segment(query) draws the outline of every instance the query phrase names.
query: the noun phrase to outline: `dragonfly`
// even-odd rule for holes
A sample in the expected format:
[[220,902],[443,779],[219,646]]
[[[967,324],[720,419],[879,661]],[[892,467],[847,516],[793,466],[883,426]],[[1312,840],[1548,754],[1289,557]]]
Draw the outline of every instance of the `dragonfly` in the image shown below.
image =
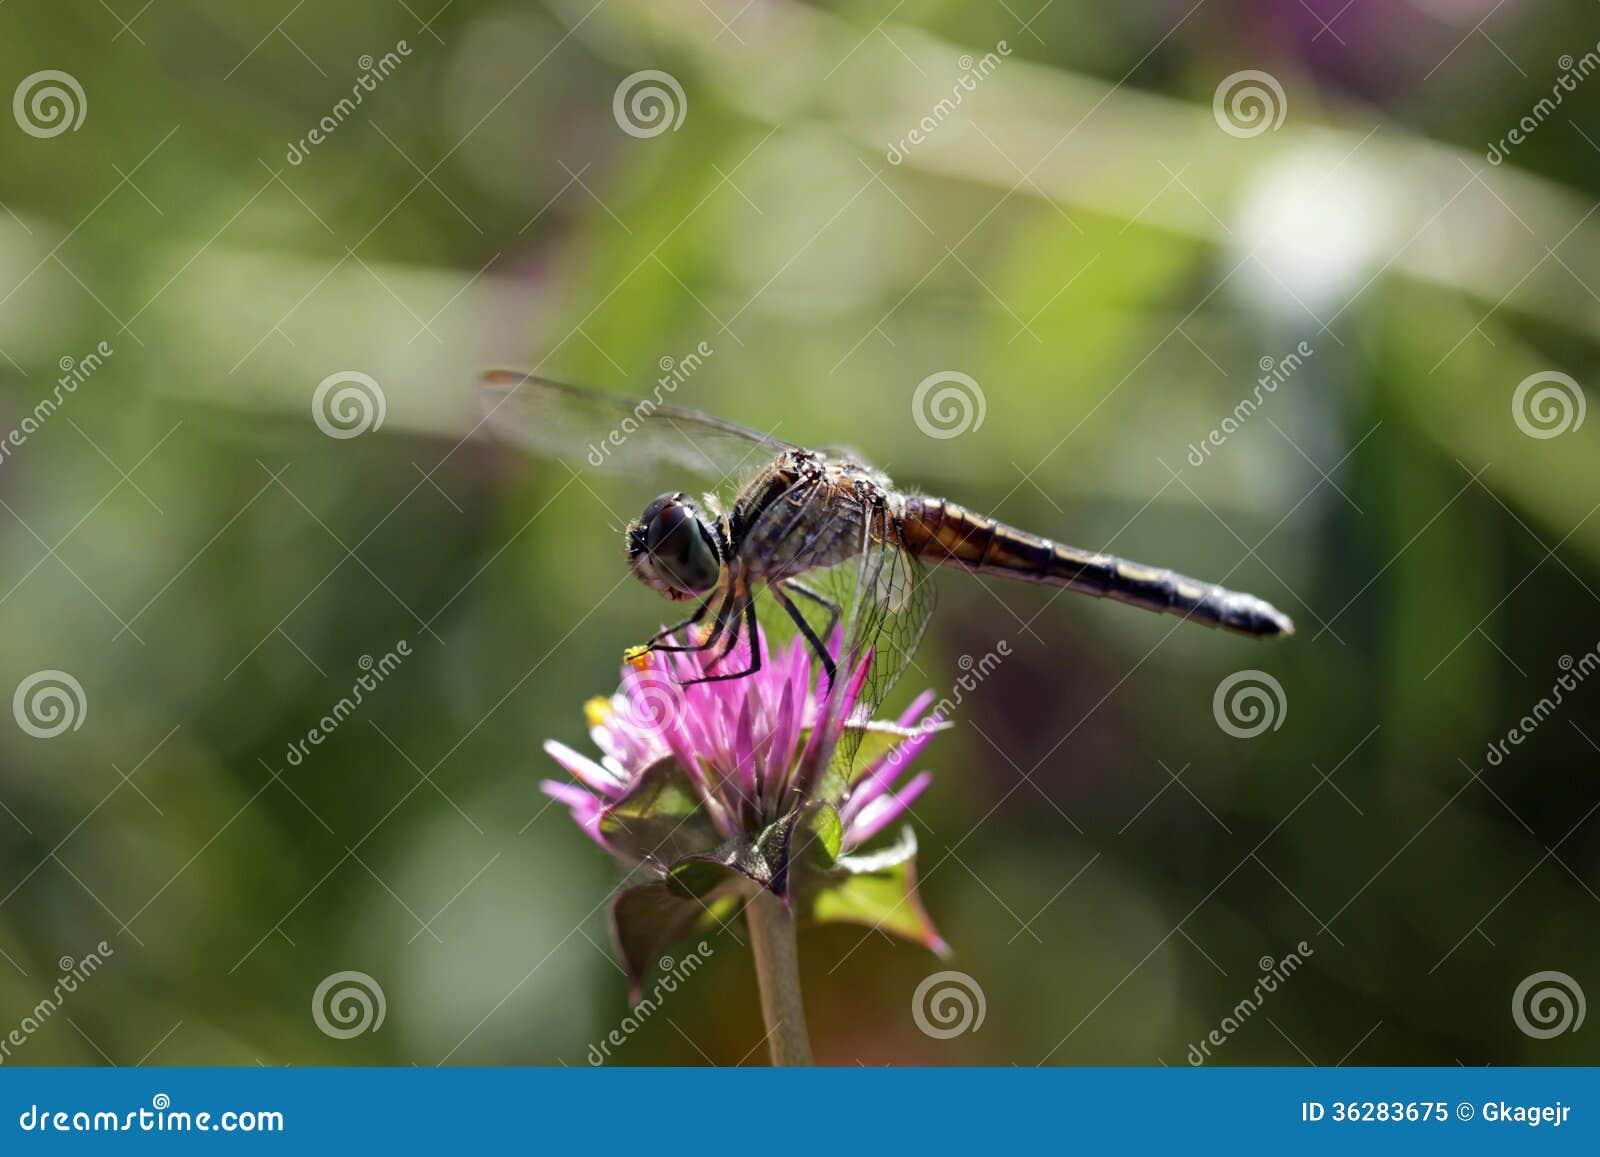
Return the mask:
[[622,471],[641,482],[654,475],[706,484],[702,497],[680,488],[660,492],[624,530],[626,559],[637,579],[670,600],[695,604],[688,617],[626,652],[635,663],[652,651],[718,651],[698,682],[744,678],[759,668],[757,597],[766,593],[815,654],[832,687],[840,664],[872,655],[856,708],[874,710],[913,658],[936,606],[929,566],[948,567],[1096,596],[1256,638],[1293,634],[1291,618],[1254,595],[1034,535],[942,498],[905,491],[851,450],[810,450],[714,416],[652,399],[631,399],[503,368],[483,374],[477,392],[487,420],[501,437],[542,456],[566,460],[582,454],[595,469]]

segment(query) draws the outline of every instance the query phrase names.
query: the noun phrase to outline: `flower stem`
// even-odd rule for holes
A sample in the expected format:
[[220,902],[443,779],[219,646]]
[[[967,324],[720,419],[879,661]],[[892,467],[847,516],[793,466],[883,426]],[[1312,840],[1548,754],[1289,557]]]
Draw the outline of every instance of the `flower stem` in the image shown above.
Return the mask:
[[799,975],[794,918],[787,904],[763,888],[751,898],[745,909],[773,1066],[808,1066],[813,1063],[804,1014]]

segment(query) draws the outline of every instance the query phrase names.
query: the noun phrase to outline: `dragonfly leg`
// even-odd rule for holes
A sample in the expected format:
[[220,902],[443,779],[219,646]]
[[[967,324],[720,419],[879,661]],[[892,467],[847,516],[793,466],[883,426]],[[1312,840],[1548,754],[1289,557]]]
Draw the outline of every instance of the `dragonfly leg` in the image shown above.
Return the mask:
[[[688,618],[672,626],[664,628],[643,645],[652,650],[674,650],[679,648],[669,645],[661,645],[660,641],[684,629],[698,624],[705,616],[718,593],[714,591],[705,598]],[[699,647],[690,647],[690,650],[702,649]]]
[[[715,681],[722,681],[742,678],[758,672],[761,667],[761,653],[757,643],[754,599],[746,599],[741,612],[750,641],[751,662],[747,668],[738,672],[704,676],[699,678],[683,681],[684,685]],[[728,630],[728,641],[719,655],[707,667],[713,666],[726,658],[736,644],[739,636],[739,613],[735,612]]]
[[[701,642],[684,645],[657,642],[663,636],[659,634],[643,646],[644,651],[681,652],[699,652],[715,645],[728,625],[728,614],[735,601],[731,585],[717,613],[713,628]],[[714,591],[701,605],[687,622],[681,626],[693,625],[704,617],[705,612],[717,595]]]
[[837,605],[793,580],[769,587],[775,599],[790,616],[823,665],[831,691],[836,671],[835,664],[826,647],[798,607],[784,592],[785,586],[813,599],[830,609],[830,624],[826,633],[830,635],[837,620],[839,611]]
[[[841,609],[836,602],[796,579],[785,579],[782,585],[794,593],[802,596],[823,607],[828,613],[828,625],[821,633],[821,637],[825,639],[830,638],[841,616]],[[796,613],[791,609],[791,616]]]

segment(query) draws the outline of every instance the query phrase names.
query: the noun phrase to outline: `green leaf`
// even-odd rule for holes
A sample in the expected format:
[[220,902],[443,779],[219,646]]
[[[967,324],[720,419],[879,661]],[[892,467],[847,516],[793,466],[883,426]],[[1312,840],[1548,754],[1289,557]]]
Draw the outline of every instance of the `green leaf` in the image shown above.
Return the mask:
[[840,857],[831,871],[807,874],[799,901],[800,910],[816,923],[844,922],[867,925],[920,944],[943,956],[949,949],[922,905],[916,891],[914,854],[916,849],[914,834],[908,826],[894,846],[872,854]]
[[620,892],[612,904],[611,918],[614,943],[629,978],[631,998],[637,1000],[645,974],[661,952],[675,942],[720,927],[736,914],[742,899],[732,878],[724,877],[723,885],[702,896],[687,897],[663,880],[633,887]]
[[628,794],[602,812],[598,830],[612,849],[635,860],[672,863],[690,854],[715,847],[720,838],[698,792],[676,760],[668,756],[649,767]]

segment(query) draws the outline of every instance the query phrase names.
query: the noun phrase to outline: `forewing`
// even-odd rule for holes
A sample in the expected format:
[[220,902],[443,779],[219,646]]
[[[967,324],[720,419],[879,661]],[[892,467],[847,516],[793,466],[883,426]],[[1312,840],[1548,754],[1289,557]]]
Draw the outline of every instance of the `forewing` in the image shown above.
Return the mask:
[[484,373],[477,388],[485,424],[506,440],[534,453],[564,462],[575,470],[589,468],[673,479],[691,475],[714,492],[727,493],[743,477],[791,448],[787,443],[711,415],[658,402],[653,398],[631,399],[583,387],[568,385],[513,370],[499,369]]
[[[838,491],[816,484],[801,484],[768,508],[745,540],[781,559],[793,557],[826,536],[838,536],[849,557],[833,566],[789,573],[785,591],[830,648],[838,637],[837,678],[827,707],[833,720],[848,709],[851,725],[874,718],[916,652],[935,607],[935,587],[922,565],[905,548],[889,509],[870,499],[842,499]],[[829,775],[850,777],[862,732],[847,726],[829,767]],[[851,704],[845,702],[845,690],[860,665],[870,655],[868,672]],[[794,634],[785,618],[769,613],[769,632]],[[823,604],[837,608],[836,635],[827,634],[831,613]]]

